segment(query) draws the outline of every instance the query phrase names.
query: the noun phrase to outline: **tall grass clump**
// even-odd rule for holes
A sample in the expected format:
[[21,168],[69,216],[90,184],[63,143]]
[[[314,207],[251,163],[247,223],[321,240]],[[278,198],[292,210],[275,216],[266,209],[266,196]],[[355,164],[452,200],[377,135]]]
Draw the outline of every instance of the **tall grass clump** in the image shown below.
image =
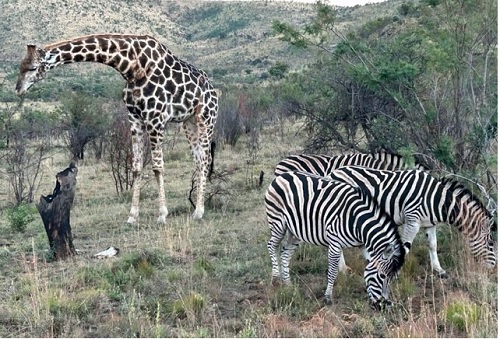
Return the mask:
[[458,289],[447,292],[443,299],[441,316],[443,324],[453,335],[465,335],[469,337],[497,337],[498,289],[498,278],[492,279],[497,271],[491,272],[486,269],[481,261],[473,257],[462,235],[457,232],[449,232],[449,236],[446,242],[448,258],[446,268],[450,273],[449,284]]
[[456,300],[449,303],[445,308],[444,313],[445,321],[452,326],[461,331],[470,332],[471,328],[478,325],[481,317],[481,310],[479,306],[473,302],[469,301],[461,300]]

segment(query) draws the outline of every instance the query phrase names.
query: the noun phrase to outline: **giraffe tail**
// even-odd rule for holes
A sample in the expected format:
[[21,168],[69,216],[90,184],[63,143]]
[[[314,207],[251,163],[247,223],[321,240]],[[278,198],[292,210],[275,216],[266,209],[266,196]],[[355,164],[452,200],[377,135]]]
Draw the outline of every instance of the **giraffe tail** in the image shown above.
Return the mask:
[[211,177],[213,173],[214,165],[214,159],[216,146],[216,142],[215,141],[211,141],[210,146],[211,161],[209,165],[208,179],[211,183]]

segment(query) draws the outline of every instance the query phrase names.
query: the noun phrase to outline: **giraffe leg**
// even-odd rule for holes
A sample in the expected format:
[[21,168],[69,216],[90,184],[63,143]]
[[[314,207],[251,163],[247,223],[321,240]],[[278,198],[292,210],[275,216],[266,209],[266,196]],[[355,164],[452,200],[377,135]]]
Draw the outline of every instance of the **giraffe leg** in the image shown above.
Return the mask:
[[155,177],[157,183],[158,191],[158,196],[159,216],[157,220],[157,223],[165,224],[168,211],[166,205],[165,193],[164,184],[164,165],[162,145],[162,138],[156,135],[156,138],[151,140],[152,167]]
[[133,122],[131,126],[132,141],[133,161],[132,165],[133,177],[133,185],[132,204],[127,222],[130,224],[134,224],[137,220],[139,213],[139,203],[141,180],[141,174],[143,162],[143,130],[142,126],[136,126]]
[[[204,195],[209,166],[211,162],[210,145],[210,136],[207,131],[207,128],[201,123],[195,124],[192,120],[188,120],[183,123],[183,127],[190,145],[196,167],[196,172],[198,177],[196,180],[197,193],[195,210],[192,216],[195,219],[202,219],[204,212]],[[200,119],[195,118],[198,122]]]

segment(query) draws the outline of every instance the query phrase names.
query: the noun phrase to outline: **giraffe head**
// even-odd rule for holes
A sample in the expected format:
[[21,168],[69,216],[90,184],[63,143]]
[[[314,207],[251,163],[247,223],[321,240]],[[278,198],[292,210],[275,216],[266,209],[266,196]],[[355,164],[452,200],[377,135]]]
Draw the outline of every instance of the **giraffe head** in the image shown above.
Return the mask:
[[49,65],[54,62],[54,56],[42,49],[38,48],[34,45],[27,45],[27,54],[21,63],[20,70],[15,89],[17,95],[24,95],[30,87],[35,83],[44,78],[46,73],[50,69]]

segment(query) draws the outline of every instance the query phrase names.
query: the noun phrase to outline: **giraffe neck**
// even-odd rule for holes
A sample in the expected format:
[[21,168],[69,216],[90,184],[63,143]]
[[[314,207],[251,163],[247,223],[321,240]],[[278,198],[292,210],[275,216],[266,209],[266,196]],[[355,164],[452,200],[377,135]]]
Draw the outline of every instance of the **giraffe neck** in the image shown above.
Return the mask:
[[153,65],[169,51],[154,38],[146,35],[142,36],[136,35],[120,35],[93,35],[81,37],[45,46],[43,50],[45,53],[45,60],[49,70],[61,64],[80,62],[95,62],[105,64],[114,68],[129,82],[142,79],[150,72]]

